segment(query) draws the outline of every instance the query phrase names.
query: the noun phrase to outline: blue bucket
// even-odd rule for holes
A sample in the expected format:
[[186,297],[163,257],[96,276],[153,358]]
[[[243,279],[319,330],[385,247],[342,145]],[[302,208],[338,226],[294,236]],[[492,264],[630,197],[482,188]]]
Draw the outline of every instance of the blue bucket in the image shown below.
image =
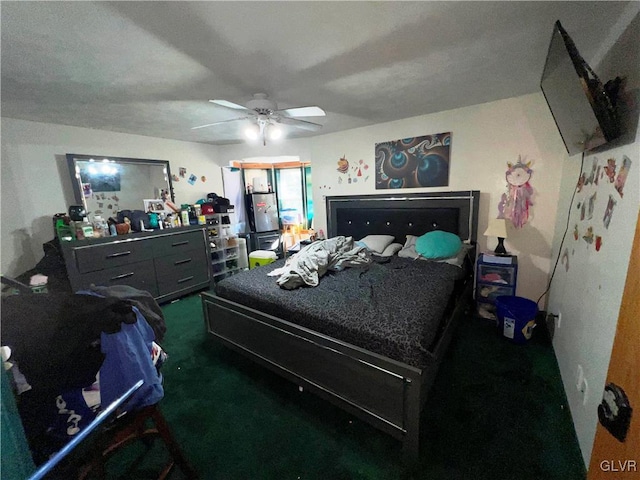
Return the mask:
[[495,300],[498,322],[498,328],[501,334],[512,341],[513,343],[522,344],[526,343],[531,337],[533,328],[535,327],[535,318],[538,312],[537,304],[531,300],[522,297],[514,296],[498,296]]

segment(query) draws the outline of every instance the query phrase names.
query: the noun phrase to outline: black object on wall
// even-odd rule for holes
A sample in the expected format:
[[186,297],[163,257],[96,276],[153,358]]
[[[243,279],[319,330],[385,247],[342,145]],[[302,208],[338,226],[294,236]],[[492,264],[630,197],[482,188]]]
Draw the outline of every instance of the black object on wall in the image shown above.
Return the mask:
[[576,46],[559,21],[556,21],[554,28],[541,80],[540,86],[565,144],[567,151],[571,155],[591,150],[613,140],[620,135],[620,127],[615,108],[620,79],[618,78],[604,85],[579,53]]
[[631,420],[632,410],[627,396],[623,389],[614,383],[608,383],[605,387],[602,401],[598,408],[598,417],[601,424],[620,442],[624,442],[628,432]]

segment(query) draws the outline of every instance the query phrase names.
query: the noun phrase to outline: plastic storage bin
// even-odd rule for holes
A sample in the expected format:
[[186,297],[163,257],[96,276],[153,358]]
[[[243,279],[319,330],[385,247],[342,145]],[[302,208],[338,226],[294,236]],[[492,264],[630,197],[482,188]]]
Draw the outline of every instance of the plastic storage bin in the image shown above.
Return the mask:
[[272,251],[261,250],[257,250],[249,253],[249,265],[251,269],[261,266],[267,265],[275,261],[277,257],[276,253]]
[[522,344],[526,343],[531,337],[533,328],[535,327],[535,318],[538,311],[537,304],[531,300],[522,297],[514,296],[498,296],[495,300],[498,322],[498,328],[502,335],[510,339],[513,343]]

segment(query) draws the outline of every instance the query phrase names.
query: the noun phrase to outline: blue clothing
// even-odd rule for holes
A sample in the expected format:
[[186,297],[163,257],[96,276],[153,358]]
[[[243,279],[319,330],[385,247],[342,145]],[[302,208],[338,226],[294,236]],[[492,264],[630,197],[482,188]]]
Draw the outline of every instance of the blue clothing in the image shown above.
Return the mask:
[[101,403],[103,407],[108,405],[123,394],[141,378],[144,382],[143,386],[133,396],[127,404],[127,410],[133,410],[157,403],[163,396],[162,378],[153,364],[151,357],[152,345],[154,338],[154,333],[144,317],[136,307],[132,308],[138,320],[132,324],[122,323],[120,332],[109,334],[101,333],[101,350],[105,355],[105,359],[100,369],[100,383]]

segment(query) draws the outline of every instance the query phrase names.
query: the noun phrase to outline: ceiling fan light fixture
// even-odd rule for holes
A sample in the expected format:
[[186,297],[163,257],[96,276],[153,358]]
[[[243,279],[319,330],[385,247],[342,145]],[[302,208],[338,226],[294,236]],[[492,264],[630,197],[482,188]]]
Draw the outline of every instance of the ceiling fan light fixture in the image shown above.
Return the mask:
[[244,134],[247,139],[253,141],[255,141],[259,138],[260,132],[259,126],[257,124],[253,124],[248,126],[244,129]]
[[284,134],[283,130],[279,125],[275,124],[270,124],[268,127],[268,131],[269,139],[272,140],[278,140],[282,138]]

